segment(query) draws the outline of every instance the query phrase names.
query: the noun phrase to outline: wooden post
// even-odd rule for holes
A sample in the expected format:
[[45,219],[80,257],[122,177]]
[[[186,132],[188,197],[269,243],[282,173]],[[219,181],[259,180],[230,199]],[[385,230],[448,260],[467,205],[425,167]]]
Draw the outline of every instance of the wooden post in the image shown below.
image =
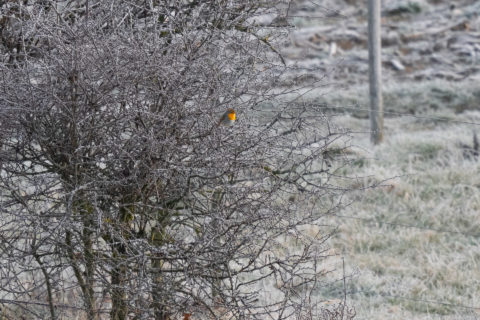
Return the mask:
[[368,38],[369,60],[369,79],[370,103],[371,140],[375,144],[379,144],[383,139],[383,104],[381,80],[381,30],[380,26],[381,20],[381,0],[368,0]]

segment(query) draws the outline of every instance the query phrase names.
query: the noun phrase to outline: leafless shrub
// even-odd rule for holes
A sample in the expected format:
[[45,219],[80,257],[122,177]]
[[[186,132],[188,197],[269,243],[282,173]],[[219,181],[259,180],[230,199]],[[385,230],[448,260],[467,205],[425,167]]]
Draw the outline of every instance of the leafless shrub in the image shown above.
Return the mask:
[[[323,214],[335,209],[345,189],[333,183],[335,175],[323,163],[322,157],[330,146],[344,135],[331,130],[320,108],[281,100],[281,93],[271,87],[284,76],[285,66],[275,44],[281,28],[257,23],[260,17],[285,14],[289,4],[273,6],[265,1],[110,1],[39,1],[3,2],[0,92],[2,139],[0,190],[2,217],[0,224],[0,303],[17,305],[39,318],[74,317],[124,319],[167,319],[189,314],[205,318],[292,318],[305,301],[300,297],[315,291],[325,273],[319,264],[327,255],[325,243],[329,236],[317,221]],[[229,107],[236,109],[237,121],[233,127],[218,126],[218,117]],[[266,289],[276,293],[267,298],[263,296]],[[314,317],[324,317],[321,308]]]

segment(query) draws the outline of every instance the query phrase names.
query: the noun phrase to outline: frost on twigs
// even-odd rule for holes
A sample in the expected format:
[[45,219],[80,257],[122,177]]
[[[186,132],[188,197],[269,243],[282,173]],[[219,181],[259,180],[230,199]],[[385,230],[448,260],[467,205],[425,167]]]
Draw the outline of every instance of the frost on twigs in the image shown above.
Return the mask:
[[[344,133],[334,128],[318,106],[301,103],[301,88],[271,89],[284,80],[286,66],[277,45],[282,41],[283,27],[259,24],[255,17],[287,15],[288,3],[274,7],[266,1],[211,1],[136,1],[125,3],[114,1],[31,1],[2,3],[2,35],[9,40],[1,44],[0,68],[1,156],[0,194],[1,198],[0,300],[8,305],[20,305],[24,313],[37,318],[79,315],[90,319],[167,318],[189,314],[211,318],[287,318],[313,311],[324,314],[314,295],[327,276],[322,262],[328,254],[326,244],[330,230],[317,222],[323,214],[335,210],[346,188],[336,185],[336,157],[326,156],[334,144],[345,145]],[[234,126],[218,126],[219,117],[229,108],[234,108],[237,117]]]

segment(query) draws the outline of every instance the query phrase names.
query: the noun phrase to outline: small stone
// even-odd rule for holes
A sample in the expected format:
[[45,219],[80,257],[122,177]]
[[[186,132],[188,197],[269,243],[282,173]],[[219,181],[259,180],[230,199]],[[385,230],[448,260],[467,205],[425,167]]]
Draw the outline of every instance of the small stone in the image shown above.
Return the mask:
[[395,69],[399,71],[404,71],[405,69],[405,67],[399,60],[393,59],[391,60],[390,61],[390,62]]

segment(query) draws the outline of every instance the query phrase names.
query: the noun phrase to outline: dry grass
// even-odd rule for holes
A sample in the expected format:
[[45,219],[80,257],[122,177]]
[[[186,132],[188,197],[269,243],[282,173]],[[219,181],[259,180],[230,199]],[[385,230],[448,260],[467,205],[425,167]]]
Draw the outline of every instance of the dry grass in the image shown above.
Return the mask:
[[[385,118],[385,143],[374,148],[370,143],[368,134],[356,134],[353,140],[354,150],[360,159],[347,173],[353,176],[364,176],[364,186],[387,179],[380,187],[356,192],[348,199],[356,201],[339,213],[340,217],[331,217],[339,226],[339,231],[330,243],[345,260],[348,274],[353,275],[348,280],[349,292],[349,302],[355,306],[358,319],[475,319],[480,316],[480,182],[479,178],[480,164],[465,148],[472,144],[474,130],[478,131],[480,127],[456,122],[446,122],[405,116]],[[459,111],[451,104],[443,103],[436,109],[426,110],[425,117],[446,117],[451,120],[480,123],[480,111]],[[356,131],[368,131],[369,120],[345,114],[337,117],[337,122]],[[429,83],[415,87],[420,92],[454,91],[462,85],[449,86],[444,83]],[[399,99],[391,101],[387,108],[392,108],[400,112],[408,112],[409,105]],[[472,97],[467,85],[455,92],[455,101]],[[387,96],[401,93],[402,86],[390,86],[391,90],[387,87]],[[336,293],[326,290],[323,294],[327,297]],[[430,95],[430,101],[435,103],[435,96]],[[409,96],[416,93],[410,87]]]

